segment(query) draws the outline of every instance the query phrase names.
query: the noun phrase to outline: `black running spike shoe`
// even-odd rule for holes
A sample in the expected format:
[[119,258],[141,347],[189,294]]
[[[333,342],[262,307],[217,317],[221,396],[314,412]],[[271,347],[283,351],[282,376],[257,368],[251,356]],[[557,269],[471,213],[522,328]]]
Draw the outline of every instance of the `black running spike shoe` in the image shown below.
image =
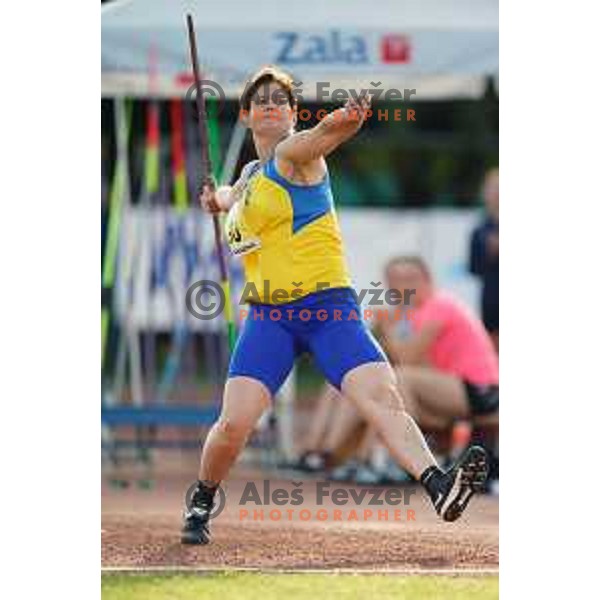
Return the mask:
[[436,497],[432,498],[436,510],[443,519],[450,522],[457,520],[463,513],[472,497],[476,493],[483,492],[489,472],[489,464],[487,454],[484,449],[479,446],[471,446],[449,471],[445,472],[441,478]]
[[209,523],[211,511],[214,504],[214,489],[209,488],[199,481],[197,485],[193,491],[184,511],[183,518],[183,525],[181,533],[181,544],[202,545],[209,543],[210,539]]

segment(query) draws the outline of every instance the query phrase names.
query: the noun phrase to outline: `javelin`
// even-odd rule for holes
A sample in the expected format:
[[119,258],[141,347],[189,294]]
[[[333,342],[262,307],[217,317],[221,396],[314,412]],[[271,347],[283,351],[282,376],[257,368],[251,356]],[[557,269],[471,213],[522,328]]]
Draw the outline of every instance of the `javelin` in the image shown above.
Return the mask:
[[[186,18],[188,31],[190,52],[196,92],[196,100],[200,140],[200,158],[203,176],[202,187],[207,186],[214,190],[215,184],[208,142],[207,121],[205,101],[202,91],[202,82],[200,76],[199,62],[192,15],[188,13]],[[235,331],[229,281],[222,242],[220,222],[217,214],[213,214],[213,221],[215,241],[220,273],[221,285],[224,295],[224,305],[227,324],[229,345],[230,351],[232,351],[235,343]]]

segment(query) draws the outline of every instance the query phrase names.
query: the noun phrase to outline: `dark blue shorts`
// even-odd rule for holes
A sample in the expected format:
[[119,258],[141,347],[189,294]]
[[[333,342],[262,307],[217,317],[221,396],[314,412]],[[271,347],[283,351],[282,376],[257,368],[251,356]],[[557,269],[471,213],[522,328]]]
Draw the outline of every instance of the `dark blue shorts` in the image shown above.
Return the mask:
[[297,357],[304,352],[311,352],[318,367],[329,382],[339,390],[346,373],[360,365],[371,362],[386,362],[385,355],[363,322],[360,309],[352,291],[349,287],[319,291],[293,302],[279,305],[252,304],[232,356],[228,377],[241,376],[251,377],[264,383],[273,395],[277,392],[287,377]]

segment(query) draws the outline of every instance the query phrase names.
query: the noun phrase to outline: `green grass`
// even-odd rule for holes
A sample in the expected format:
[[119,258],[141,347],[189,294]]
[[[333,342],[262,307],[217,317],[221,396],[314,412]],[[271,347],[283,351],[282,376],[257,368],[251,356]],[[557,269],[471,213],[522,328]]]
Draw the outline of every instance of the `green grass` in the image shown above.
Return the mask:
[[314,600],[332,598],[345,600],[371,598],[375,600],[395,599],[426,600],[490,600],[499,598],[498,581],[497,576],[418,576],[331,574],[271,574],[227,572],[207,575],[118,575],[106,574],[102,576],[102,600],[196,600],[204,598],[231,600],[293,600],[303,598]]

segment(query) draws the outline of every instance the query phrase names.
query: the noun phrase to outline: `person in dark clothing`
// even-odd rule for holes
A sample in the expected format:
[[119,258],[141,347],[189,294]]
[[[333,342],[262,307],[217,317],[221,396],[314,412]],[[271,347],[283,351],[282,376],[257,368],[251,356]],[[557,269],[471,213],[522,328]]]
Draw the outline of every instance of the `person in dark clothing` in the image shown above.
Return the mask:
[[470,260],[469,269],[471,273],[482,280],[481,310],[483,322],[493,341],[497,352],[499,348],[499,172],[497,168],[487,172],[484,182],[483,195],[487,213],[485,219],[474,231],[471,237],[470,248]]

